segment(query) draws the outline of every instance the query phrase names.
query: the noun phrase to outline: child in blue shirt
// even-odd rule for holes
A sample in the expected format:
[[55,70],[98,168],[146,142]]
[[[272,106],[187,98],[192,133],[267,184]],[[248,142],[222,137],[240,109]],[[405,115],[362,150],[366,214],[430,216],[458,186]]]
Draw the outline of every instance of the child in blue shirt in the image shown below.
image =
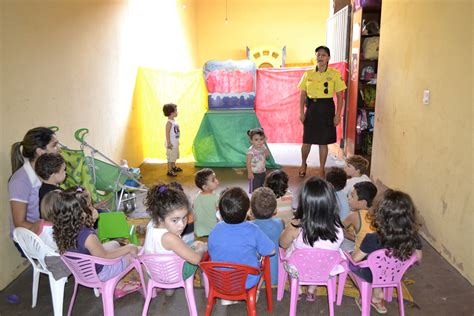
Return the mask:
[[[277,200],[275,195],[271,189],[266,187],[261,187],[254,191],[251,198],[251,206],[252,214],[255,219],[253,223],[259,227],[264,233],[267,236],[273,241],[275,252],[278,253],[279,242],[279,238],[284,228],[283,220],[279,218],[273,218],[276,213]],[[278,255],[274,255],[270,257],[271,275],[271,281],[272,285],[278,284]]]
[[[220,214],[223,220],[214,227],[209,236],[208,243],[208,251],[212,261],[223,262],[228,262],[247,265],[259,268],[259,256],[268,256],[275,253],[275,245],[262,231],[258,226],[251,222],[245,221],[250,204],[247,193],[241,188],[235,187],[225,190],[219,200],[219,206]],[[246,288],[251,288],[257,285],[260,276],[254,275],[249,275],[246,282]]]
[[339,209],[339,214],[341,221],[344,221],[349,214],[350,213],[350,209],[347,195],[344,190],[347,180],[347,175],[343,168],[332,167],[326,176],[326,180],[333,185],[336,192],[336,196],[337,202]]

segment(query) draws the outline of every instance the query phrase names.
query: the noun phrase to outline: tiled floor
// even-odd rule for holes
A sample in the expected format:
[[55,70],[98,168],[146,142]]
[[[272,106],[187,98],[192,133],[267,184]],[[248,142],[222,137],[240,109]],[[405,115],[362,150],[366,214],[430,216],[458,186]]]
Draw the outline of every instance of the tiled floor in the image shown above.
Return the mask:
[[[414,284],[407,286],[414,298],[416,306],[405,306],[406,315],[474,315],[474,288],[432,248],[424,242],[422,263],[410,269],[406,274],[406,278],[414,280]],[[0,292],[0,315],[52,315],[52,306],[48,280],[45,276],[41,277],[37,304],[36,308],[31,308],[31,293],[32,271],[30,267],[6,288]],[[148,315],[188,315],[186,300],[182,288],[171,297],[160,295],[151,302]],[[100,297],[96,298],[91,290],[80,287],[72,315],[102,315],[102,302]],[[140,294],[134,293],[115,301],[115,315],[141,315],[143,306],[143,299]],[[247,184],[246,176],[242,169],[215,168],[222,189],[232,186],[241,186],[246,188]],[[315,303],[310,303],[303,300],[298,303],[297,315],[328,315],[328,310],[326,297],[318,297]],[[149,165],[142,166],[143,182],[148,185],[160,181],[171,181],[166,176],[166,171],[164,165]],[[196,170],[192,164],[180,165],[185,171],[177,177],[171,180],[181,182],[189,196],[193,196],[196,191],[193,175]],[[213,315],[246,315],[246,309],[244,303],[228,306],[214,305]],[[345,296],[341,306],[335,306],[335,315],[356,315],[360,313],[353,299]],[[288,292],[280,303],[276,301],[276,289],[273,293],[274,309],[272,315],[288,315],[290,302]],[[284,167],[285,171],[290,175],[290,187],[294,193],[303,181],[297,175],[297,167]],[[195,288],[195,296],[199,315],[204,315],[206,300],[202,288]],[[73,287],[74,281],[71,277],[65,289],[64,311],[66,314]],[[257,314],[267,316],[265,296],[263,294],[257,305]],[[398,315],[398,305],[395,301],[387,304],[388,311],[387,315]],[[19,302],[15,304],[9,303],[6,298],[12,294],[19,296]],[[308,175],[316,174],[318,169],[309,169]]]

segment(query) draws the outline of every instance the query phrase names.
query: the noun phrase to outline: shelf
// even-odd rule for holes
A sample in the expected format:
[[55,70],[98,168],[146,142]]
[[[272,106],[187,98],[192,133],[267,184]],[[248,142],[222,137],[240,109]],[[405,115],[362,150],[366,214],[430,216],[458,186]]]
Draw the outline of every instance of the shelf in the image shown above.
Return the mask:
[[363,110],[374,112],[375,111],[375,107],[358,107],[358,109]]
[[361,62],[378,62],[378,59],[365,59],[361,58],[360,61]]
[[370,83],[370,80],[360,79],[359,82],[364,85],[371,85],[376,86],[376,83]]
[[381,35],[379,34],[367,34],[365,35],[361,35],[362,38],[374,37],[378,37]]

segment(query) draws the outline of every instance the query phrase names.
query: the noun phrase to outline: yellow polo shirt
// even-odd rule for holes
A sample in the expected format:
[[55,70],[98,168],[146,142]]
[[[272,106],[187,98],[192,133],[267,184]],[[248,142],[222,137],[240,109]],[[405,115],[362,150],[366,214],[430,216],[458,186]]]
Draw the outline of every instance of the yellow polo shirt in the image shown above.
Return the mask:
[[312,99],[317,98],[332,98],[335,92],[339,92],[344,90],[347,88],[345,82],[344,82],[340,73],[338,70],[331,68],[327,68],[326,72],[320,72],[315,69],[311,69],[306,71],[298,84],[298,89],[306,91],[308,97]]

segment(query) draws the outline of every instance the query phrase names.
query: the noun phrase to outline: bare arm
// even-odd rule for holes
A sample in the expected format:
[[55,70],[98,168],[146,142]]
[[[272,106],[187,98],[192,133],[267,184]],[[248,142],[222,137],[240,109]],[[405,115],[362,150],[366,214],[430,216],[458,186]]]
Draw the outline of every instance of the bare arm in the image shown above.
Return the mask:
[[367,253],[362,252],[359,248],[358,250],[354,250],[352,253],[352,259],[356,262],[362,261],[367,255]]
[[100,242],[96,234],[90,234],[87,238],[85,242],[85,246],[90,253],[94,256],[101,258],[108,259],[113,259],[121,257],[128,254],[136,255],[138,252],[138,248],[134,245],[131,244],[110,250],[106,250]]
[[37,221],[33,223],[26,220],[27,208],[28,203],[25,203],[17,201],[10,201],[11,210],[13,223],[14,227],[23,227],[28,229],[32,231],[37,234],[38,234],[40,226],[41,221]]
[[300,120],[303,124],[304,123],[305,117],[304,106],[305,108],[306,102],[307,94],[305,90],[301,90],[300,95]]
[[336,126],[340,123],[341,119],[341,114],[343,105],[342,92],[342,91],[336,93],[337,99],[337,107],[334,119],[334,125]]
[[300,220],[292,220],[290,223],[289,222],[280,236],[279,240],[279,244],[282,248],[286,249],[290,247],[293,241],[297,238],[300,231],[300,228],[295,227],[291,224],[293,223],[294,225],[298,225],[299,221]]
[[422,258],[422,250],[418,250],[418,249],[414,252],[416,253],[417,261],[420,262],[421,262]]
[[173,145],[171,144],[170,135],[172,125],[171,122],[168,121],[166,125],[166,137],[167,147],[168,149],[172,149]]
[[249,180],[254,179],[254,175],[253,175],[251,162],[252,160],[252,156],[251,154],[247,154],[246,159],[247,157],[246,161],[248,176],[248,178]]
[[[351,212],[345,219],[342,223],[344,227],[344,236],[349,239],[353,241],[355,240],[355,236],[354,231],[360,229],[359,226],[359,219],[358,212]],[[351,230],[350,227],[354,227]]]
[[168,250],[172,250],[174,253],[188,262],[193,264],[197,264],[201,261],[202,257],[206,250],[207,246],[203,243],[203,245],[197,244],[197,248],[198,249],[194,250],[190,247],[178,236],[174,234],[167,232],[162,237],[161,241],[164,248]]

